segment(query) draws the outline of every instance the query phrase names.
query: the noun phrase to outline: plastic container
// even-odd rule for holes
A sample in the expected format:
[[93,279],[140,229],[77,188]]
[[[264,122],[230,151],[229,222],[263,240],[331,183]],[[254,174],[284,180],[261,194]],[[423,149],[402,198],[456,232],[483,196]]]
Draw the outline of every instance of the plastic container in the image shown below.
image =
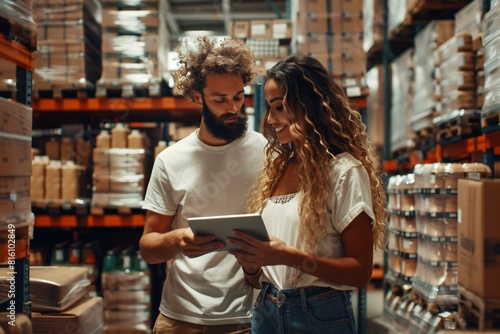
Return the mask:
[[165,149],[167,148],[167,144],[166,141],[159,141],[157,145],[154,150],[154,157],[156,158],[158,155],[160,153]]
[[114,148],[127,148],[127,138],[129,134],[129,129],[125,127],[126,126],[122,123],[117,123],[115,127],[111,130],[111,147]]
[[108,149],[111,148],[111,137],[108,131],[106,130],[101,130],[99,134],[99,135],[96,136],[96,148]]
[[127,147],[131,149],[143,149],[144,147],[144,136],[136,129],[135,129],[131,131],[131,132],[127,137]]

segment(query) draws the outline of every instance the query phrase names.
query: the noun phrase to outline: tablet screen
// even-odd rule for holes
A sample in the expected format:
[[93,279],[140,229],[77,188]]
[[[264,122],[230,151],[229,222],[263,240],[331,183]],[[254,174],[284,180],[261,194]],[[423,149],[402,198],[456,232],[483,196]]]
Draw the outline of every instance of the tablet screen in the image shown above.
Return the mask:
[[269,240],[268,234],[261,216],[258,214],[235,214],[233,215],[205,216],[206,217],[194,217],[188,218],[188,223],[194,234],[201,235],[211,234],[215,236],[216,240],[220,240],[226,244],[225,248],[218,249],[215,251],[225,251],[239,249],[234,245],[226,241],[228,237],[235,237],[232,231],[237,230],[250,235],[260,240],[265,241]]

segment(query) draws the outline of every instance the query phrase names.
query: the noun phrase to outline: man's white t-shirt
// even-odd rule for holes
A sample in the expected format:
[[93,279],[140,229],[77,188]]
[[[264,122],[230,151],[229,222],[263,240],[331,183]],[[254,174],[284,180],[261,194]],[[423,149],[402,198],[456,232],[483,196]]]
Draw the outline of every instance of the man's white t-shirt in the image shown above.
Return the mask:
[[[241,138],[224,146],[209,146],[198,140],[197,131],[161,152],[155,161],[145,198],[143,208],[163,215],[175,215],[172,229],[188,227],[187,217],[243,213],[248,194],[254,185],[258,174],[263,169],[265,138],[259,133],[250,130]],[[214,325],[248,322],[251,311],[253,291],[245,279],[240,266],[233,255],[223,252],[213,252],[202,256],[191,259],[180,254],[176,255],[168,269],[167,278],[164,285],[160,312],[168,317],[182,321],[199,324]]]

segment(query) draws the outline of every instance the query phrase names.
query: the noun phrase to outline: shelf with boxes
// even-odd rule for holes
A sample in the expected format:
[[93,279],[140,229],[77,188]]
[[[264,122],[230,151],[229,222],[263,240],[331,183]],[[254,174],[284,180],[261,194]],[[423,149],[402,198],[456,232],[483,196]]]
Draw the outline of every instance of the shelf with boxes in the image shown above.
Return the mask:
[[[0,20],[2,24],[0,35],[0,59],[12,65],[15,70],[12,74],[16,76],[16,102],[0,98],[0,241],[0,264],[8,270],[7,281],[11,282],[9,286],[9,293],[5,293],[0,301],[0,310],[15,314],[24,313],[27,317],[31,317],[31,305],[29,291],[29,276],[30,268],[29,264],[30,242],[33,237],[34,218],[29,203],[29,195],[31,164],[31,127],[32,123],[31,94],[31,77],[34,61],[32,48],[36,46],[36,30],[33,26],[31,16],[31,8],[23,1],[13,3],[8,1],[0,4]],[[21,34],[25,28],[25,34]],[[5,32],[5,27],[9,32]]]
[[[489,1],[475,0],[454,10],[454,20],[431,16],[432,10],[427,12],[429,21],[411,36],[414,44],[395,57],[390,50],[385,50],[389,62],[376,68],[378,77],[374,76],[376,96],[370,96],[369,118],[376,118],[374,114],[384,114],[384,123],[386,144],[384,146],[384,170],[393,173],[403,169],[409,171],[417,162],[462,161],[484,161],[494,170],[494,163],[498,158],[495,133],[500,129],[499,120],[500,109],[495,101],[498,91],[497,76],[495,71],[498,67],[495,56],[498,40],[498,30],[494,29],[494,18],[498,12],[498,8],[489,9]],[[384,81],[384,74],[390,74]],[[384,100],[392,103],[383,103]],[[400,123],[406,124],[403,128]]]

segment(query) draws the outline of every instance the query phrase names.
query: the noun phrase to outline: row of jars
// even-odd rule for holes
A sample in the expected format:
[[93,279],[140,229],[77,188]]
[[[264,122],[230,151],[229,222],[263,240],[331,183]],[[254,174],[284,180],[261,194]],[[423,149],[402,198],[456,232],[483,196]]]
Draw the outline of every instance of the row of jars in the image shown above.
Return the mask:
[[432,164],[417,164],[414,169],[413,173],[402,175],[396,175],[389,178],[387,186],[388,198],[388,210],[430,212],[457,212],[457,192],[459,179],[479,179],[491,177],[491,170],[487,165],[480,163],[434,163]]

